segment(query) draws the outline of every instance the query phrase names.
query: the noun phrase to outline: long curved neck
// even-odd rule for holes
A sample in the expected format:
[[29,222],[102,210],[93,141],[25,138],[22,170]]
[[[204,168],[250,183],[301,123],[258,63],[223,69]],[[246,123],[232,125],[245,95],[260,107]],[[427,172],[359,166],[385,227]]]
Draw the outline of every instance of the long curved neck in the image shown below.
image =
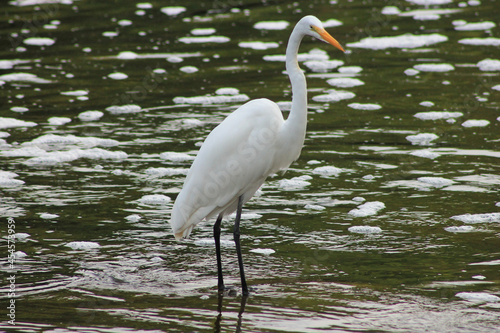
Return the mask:
[[285,157],[282,159],[288,163],[285,167],[298,158],[304,142],[307,124],[307,89],[305,75],[299,67],[297,57],[299,47],[303,36],[296,28],[292,33],[289,40],[286,52],[286,69],[289,76],[292,88],[292,103],[291,110],[288,117],[283,126],[281,133],[281,141],[283,145],[281,153]]
[[289,76],[292,88],[292,104],[290,113],[287,122],[291,122],[296,123],[296,125],[302,124],[305,132],[305,128],[307,121],[307,86],[305,76],[301,69],[299,67],[297,58],[299,47],[303,37],[296,29],[294,29],[289,39],[286,51],[286,70]]

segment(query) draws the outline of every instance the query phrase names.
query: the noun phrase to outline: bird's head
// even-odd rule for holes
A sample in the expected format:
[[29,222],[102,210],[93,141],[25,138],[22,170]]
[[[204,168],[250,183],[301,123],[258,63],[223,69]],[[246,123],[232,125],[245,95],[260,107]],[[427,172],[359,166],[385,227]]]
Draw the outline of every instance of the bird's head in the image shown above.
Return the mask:
[[329,34],[324,28],[322,23],[319,19],[311,15],[309,15],[302,18],[297,25],[301,29],[303,34],[311,36],[322,41],[330,44],[342,51],[345,52],[345,51],[338,41]]

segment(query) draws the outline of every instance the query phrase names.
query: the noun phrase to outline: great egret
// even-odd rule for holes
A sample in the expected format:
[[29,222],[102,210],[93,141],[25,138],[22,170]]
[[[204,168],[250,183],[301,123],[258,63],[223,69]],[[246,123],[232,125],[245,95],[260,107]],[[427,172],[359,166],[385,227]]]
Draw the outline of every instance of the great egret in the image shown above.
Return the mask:
[[246,283],[240,245],[240,221],[242,206],[252,197],[268,176],[286,168],[299,157],[305,137],[307,118],[307,90],[305,76],[298,64],[298,49],[303,38],[307,35],[328,43],[343,51],[342,47],[324,28],[320,20],[313,16],[305,16],[296,25],[291,34],[286,51],[286,69],[290,79],[292,88],[292,107],[286,122],[277,104],[265,98],[249,101],[234,111],[209,134],[200,149],[188,173],[181,191],[175,201],[170,222],[176,239],[187,237],[199,222],[217,215],[214,229],[218,274],[218,289],[221,293],[224,289],[222,271],[220,242],[221,218],[237,210],[233,234],[237,252],[243,295],[248,295],[248,288]]

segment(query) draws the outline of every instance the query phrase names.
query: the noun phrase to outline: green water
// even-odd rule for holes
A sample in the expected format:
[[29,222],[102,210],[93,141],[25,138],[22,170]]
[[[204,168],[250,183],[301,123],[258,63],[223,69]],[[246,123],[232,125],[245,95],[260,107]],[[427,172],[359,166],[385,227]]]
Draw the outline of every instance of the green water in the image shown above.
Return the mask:
[[[500,105],[499,69],[483,70],[477,64],[484,59],[499,59],[498,45],[467,45],[462,39],[498,37],[500,12],[497,1],[467,1],[427,6],[404,1],[319,1],[301,2],[271,1],[153,1],[148,4],[120,1],[37,1],[32,5],[20,1],[1,4],[0,95],[0,186],[2,289],[0,330],[31,332],[367,332],[500,332],[500,195]],[[347,49],[346,55],[320,42],[305,38],[300,53],[324,51],[330,60],[342,60],[344,65],[319,73],[302,64],[306,72],[310,100],[308,131],[301,156],[284,175],[268,178],[261,195],[249,201],[243,210],[242,244],[247,280],[253,290],[247,300],[236,294],[218,298],[215,253],[210,243],[213,221],[199,225],[188,240],[176,242],[168,224],[171,208],[192,160],[161,153],[176,152],[194,156],[205,136],[243,101],[202,104],[174,103],[175,97],[216,96],[218,88],[234,88],[251,99],[265,97],[277,102],[291,101],[291,91],[282,61],[265,61],[264,56],[284,54],[286,41],[295,22],[308,13],[326,21],[334,17],[343,25],[325,28]],[[405,34],[444,36],[446,40],[418,47],[382,47],[382,39],[369,49],[351,45],[367,37],[399,36]],[[239,292],[239,274],[232,234],[232,217],[223,222],[223,264],[226,284]],[[356,94],[337,103],[317,101],[332,88]],[[361,218],[351,212],[365,202],[383,202],[384,208]],[[283,30],[254,29],[256,22],[283,20],[291,23]],[[8,245],[9,226],[18,233],[14,251],[21,251],[10,268]],[[432,111],[461,112],[448,119],[419,119],[415,114]],[[358,78],[364,85],[337,88],[326,82],[333,78]],[[445,71],[420,70],[414,75],[406,70],[422,64],[447,64],[454,67]],[[263,50],[240,47],[239,42],[278,42],[277,47]],[[181,37],[228,37],[224,42],[184,43]],[[104,114],[93,121],[82,121],[78,115],[87,110],[98,110]],[[77,241],[96,242],[99,248],[80,250],[66,246]],[[430,142],[412,142],[407,137],[425,133],[436,135]],[[147,194],[170,197],[163,203],[140,202]],[[286,188],[285,181],[298,176],[310,184]],[[164,14],[162,7],[183,6],[186,10],[176,15]],[[15,326],[9,322],[7,305],[15,298]],[[378,227],[375,233],[358,233],[349,228],[356,226]],[[121,105],[139,105],[137,112],[110,109]],[[458,27],[475,22],[487,23],[475,31]],[[381,14],[384,6],[397,6],[400,14]],[[9,297],[11,275],[15,275],[16,298]],[[66,124],[50,124],[50,117],[62,117]],[[195,35],[200,28],[215,28],[206,35]],[[321,167],[335,167],[330,174],[320,174]],[[273,249],[269,255],[252,252],[257,249]],[[27,78],[4,76],[17,73],[32,74]],[[367,103],[379,105],[379,109],[366,110]],[[467,120],[487,120],[477,123],[468,128]],[[127,75],[122,79],[114,79],[113,72]],[[420,17],[410,11],[427,9]],[[47,45],[28,45],[39,40]],[[361,67],[355,74],[349,66]],[[13,119],[28,123],[13,125]]]

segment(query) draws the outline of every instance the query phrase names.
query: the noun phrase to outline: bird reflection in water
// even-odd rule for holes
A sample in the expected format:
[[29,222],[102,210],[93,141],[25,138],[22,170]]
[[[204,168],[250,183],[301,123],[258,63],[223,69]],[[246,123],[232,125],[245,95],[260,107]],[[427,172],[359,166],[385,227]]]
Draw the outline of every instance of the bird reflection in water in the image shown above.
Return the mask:
[[[218,296],[218,303],[217,310],[218,314],[214,323],[214,332],[217,333],[221,332],[222,312],[222,310],[224,295],[223,293],[219,293]],[[241,300],[240,306],[238,314],[238,317],[236,325],[235,332],[241,332],[242,321],[243,317],[243,313],[244,313],[248,298],[248,295],[242,295]]]

